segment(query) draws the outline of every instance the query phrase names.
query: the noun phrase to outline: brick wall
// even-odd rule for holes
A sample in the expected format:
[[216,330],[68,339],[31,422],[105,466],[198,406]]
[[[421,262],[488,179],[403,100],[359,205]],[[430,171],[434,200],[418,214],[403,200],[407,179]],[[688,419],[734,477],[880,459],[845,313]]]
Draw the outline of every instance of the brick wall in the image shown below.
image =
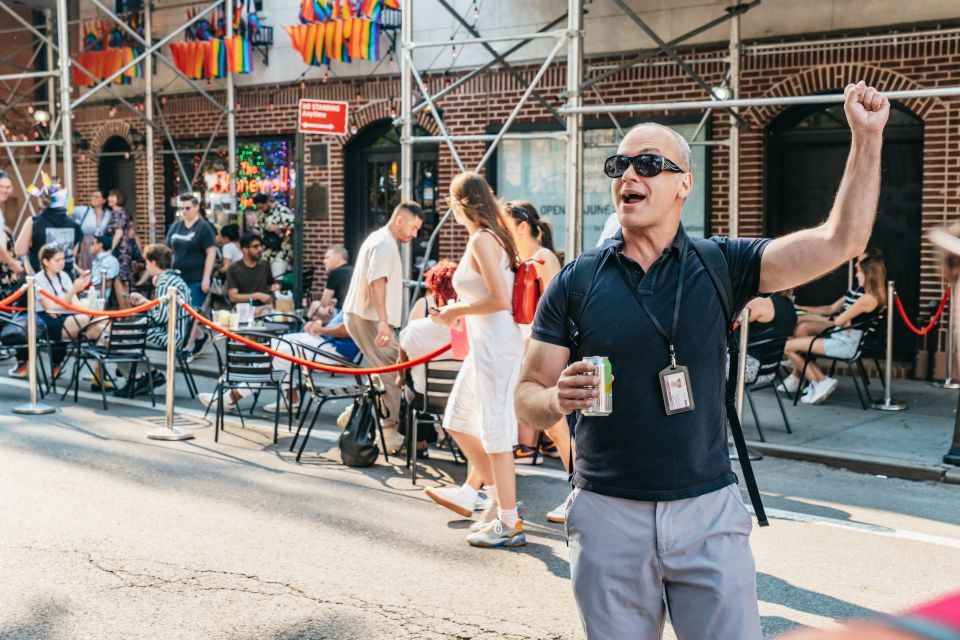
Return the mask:
[[[896,40],[851,42],[819,42],[816,38],[746,49],[743,57],[741,91],[743,97],[796,95],[839,90],[848,81],[862,78],[885,90],[957,85],[960,81],[960,36],[952,31],[932,36],[904,33]],[[265,86],[238,91],[237,134],[241,136],[293,134],[297,100],[302,97],[350,101],[352,123],[359,128],[388,116],[391,108],[398,108],[399,80],[395,77],[365,81],[349,80],[284,87]],[[905,105],[924,120],[925,164],[922,201],[924,230],[960,220],[960,164],[955,131],[960,103],[955,99],[908,100]],[[488,126],[504,122],[525,88],[505,71],[488,71],[439,101],[447,128],[454,134],[485,133]],[[704,93],[675,64],[659,59],[614,75],[583,97],[586,104],[625,102],[702,99]],[[763,130],[782,109],[770,107],[743,110],[743,116],[752,126],[741,135],[740,235],[760,234],[763,224]],[[307,184],[330,184],[330,216],[324,221],[307,221],[303,230],[307,259],[318,265],[325,246],[343,241],[344,212],[343,173],[344,147],[350,135],[322,141],[331,144],[328,167],[307,166]],[[77,190],[81,196],[95,186],[97,147],[111,135],[125,135],[130,126],[141,128],[135,117],[109,117],[106,106],[89,106],[76,115],[75,125],[94,146],[87,160],[76,162]],[[162,111],[174,139],[195,139],[211,133],[220,115],[203,97],[169,96]],[[728,231],[727,163],[718,149],[712,171],[711,229],[720,235]],[[682,52],[693,68],[713,87],[721,84],[726,73],[725,48],[700,48]],[[938,297],[941,291],[936,251],[923,241],[921,305]],[[565,88],[565,66],[558,62],[542,77],[540,92],[554,108],[563,104],[556,96]],[[453,224],[441,236],[440,254],[454,257],[461,252],[465,234]],[[439,194],[458,169],[445,144],[439,145]],[[465,166],[471,170],[483,155],[485,143],[457,143],[457,150]],[[516,120],[521,123],[550,121],[551,117],[542,105],[532,98]],[[727,136],[727,114],[714,112],[711,124],[715,140]],[[420,113],[419,123],[433,134],[439,133],[429,113]],[[432,93],[439,91],[449,78],[438,75],[427,79]],[[162,162],[158,153],[157,203],[163,203]],[[519,70],[529,83],[538,68],[533,65]],[[145,186],[145,169],[142,156],[137,158],[138,175]],[[138,224],[145,236],[146,216],[139,215]],[[619,57],[587,62],[617,64]],[[138,193],[138,202],[146,204],[146,193]],[[669,114],[642,114],[650,119]],[[625,120],[641,114],[622,114]],[[165,139],[158,131],[157,145]],[[357,90],[364,99],[355,101]]]

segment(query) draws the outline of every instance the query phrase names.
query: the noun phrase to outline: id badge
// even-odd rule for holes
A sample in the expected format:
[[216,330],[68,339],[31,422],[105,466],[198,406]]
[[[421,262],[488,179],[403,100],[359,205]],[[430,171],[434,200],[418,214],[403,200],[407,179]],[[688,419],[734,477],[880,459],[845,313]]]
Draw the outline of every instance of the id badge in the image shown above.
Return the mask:
[[679,365],[675,367],[668,366],[659,373],[661,391],[666,414],[671,415],[691,411],[695,409],[691,383],[687,367]]

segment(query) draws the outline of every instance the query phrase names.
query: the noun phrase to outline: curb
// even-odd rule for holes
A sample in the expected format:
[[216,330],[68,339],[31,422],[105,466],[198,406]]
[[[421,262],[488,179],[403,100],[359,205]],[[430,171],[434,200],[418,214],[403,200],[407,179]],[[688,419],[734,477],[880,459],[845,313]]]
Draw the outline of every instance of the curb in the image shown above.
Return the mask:
[[960,467],[956,467],[941,465],[937,466],[912,464],[889,458],[865,456],[797,446],[772,444],[756,441],[748,441],[748,447],[758,452],[772,457],[817,463],[827,466],[867,474],[885,476],[918,481],[940,482],[960,485]]

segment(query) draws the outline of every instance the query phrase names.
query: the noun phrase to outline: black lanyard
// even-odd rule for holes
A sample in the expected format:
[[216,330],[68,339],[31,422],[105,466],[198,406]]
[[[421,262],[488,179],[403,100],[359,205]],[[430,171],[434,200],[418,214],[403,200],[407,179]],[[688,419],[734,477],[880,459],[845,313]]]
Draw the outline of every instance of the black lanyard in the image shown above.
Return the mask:
[[623,281],[634,297],[639,305],[649,318],[657,331],[667,344],[669,351],[671,368],[676,368],[677,364],[676,357],[675,341],[677,330],[687,257],[687,242],[685,238],[680,249],[680,264],[671,330],[670,335],[666,332],[656,316],[652,312],[642,298],[633,284],[622,262],[622,256],[617,256],[617,267]]

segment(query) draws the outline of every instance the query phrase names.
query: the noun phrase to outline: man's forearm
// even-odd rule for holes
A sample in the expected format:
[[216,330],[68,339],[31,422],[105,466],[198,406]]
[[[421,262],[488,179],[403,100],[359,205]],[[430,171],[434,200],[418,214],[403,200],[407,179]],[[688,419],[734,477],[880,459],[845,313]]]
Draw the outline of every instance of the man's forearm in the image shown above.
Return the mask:
[[880,168],[882,141],[881,135],[863,135],[854,137],[841,183],[827,222],[830,227],[837,246],[844,249],[845,257],[851,257],[859,254],[866,247],[872,232],[877,210],[880,187]]
[[523,426],[540,431],[548,429],[558,422],[564,416],[557,406],[555,398],[555,388],[546,388],[539,383],[528,381],[521,381],[518,385],[515,392],[515,406],[518,420]]

